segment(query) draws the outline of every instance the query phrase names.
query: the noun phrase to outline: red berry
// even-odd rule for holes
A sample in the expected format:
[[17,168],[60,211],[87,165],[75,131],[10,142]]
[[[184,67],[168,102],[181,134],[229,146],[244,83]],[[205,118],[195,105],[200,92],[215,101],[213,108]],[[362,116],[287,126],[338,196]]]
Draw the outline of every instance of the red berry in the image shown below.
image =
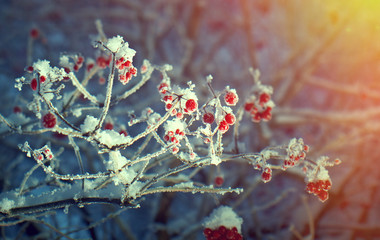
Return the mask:
[[226,113],[225,120],[227,123],[227,124],[232,125],[234,124],[236,119],[234,114],[232,113],[228,113],[227,115]]
[[37,90],[37,87],[38,83],[36,78],[33,78],[31,81],[30,85],[33,91]]
[[271,112],[272,108],[271,107],[267,107],[261,114],[262,119],[266,121],[269,121],[270,120],[272,116]]
[[329,195],[327,191],[322,190],[322,192],[321,190],[318,194],[318,198],[323,202],[327,200]]
[[46,81],[46,77],[44,76],[40,76],[40,82],[43,83]]
[[100,77],[98,81],[100,83],[98,84],[104,85],[106,83],[106,79],[104,77]]
[[259,104],[262,105],[266,103],[270,100],[270,96],[269,94],[264,92],[265,93],[262,93],[259,97]]
[[104,129],[108,130],[112,130],[114,127],[112,123],[109,122],[105,124]]
[[21,113],[22,111],[21,107],[17,106],[16,105],[13,109],[13,112],[16,113]]
[[120,130],[119,133],[121,135],[128,136],[128,134],[126,130]]
[[183,113],[182,112],[178,112],[176,115],[176,116],[178,119],[182,119],[183,117]]
[[177,147],[173,147],[172,152],[174,153],[172,154],[177,154],[179,152],[179,148]]
[[34,70],[35,69],[31,66],[28,66],[26,69],[27,72],[32,73]]
[[43,126],[46,128],[53,128],[56,124],[57,120],[54,114],[50,113],[47,113],[47,114],[43,116],[42,121]]
[[165,141],[169,141],[170,137],[167,135],[165,135],[164,138]]
[[309,146],[308,145],[304,145],[304,151],[307,152],[309,151]]
[[125,67],[131,67],[132,65],[131,61],[127,60],[123,65]]
[[91,70],[94,66],[95,65],[91,63],[89,64],[88,64],[86,68],[87,72],[91,71]]
[[163,94],[165,94],[169,86],[167,83],[163,82],[164,83],[161,83],[158,87],[159,92]]
[[135,75],[137,73],[137,69],[136,68],[132,68],[128,71],[133,75]]
[[248,102],[246,103],[245,103],[244,107],[245,111],[249,112],[253,109],[254,105],[254,103]]
[[269,168],[265,168],[264,171],[263,171],[261,176],[263,181],[266,182],[270,181],[272,177],[272,170]]
[[219,127],[218,129],[223,133],[227,132],[229,128],[229,127],[228,123],[224,120],[220,122]]
[[211,235],[213,231],[213,230],[209,228],[205,228],[203,232],[203,234],[204,234],[206,238],[211,236]]
[[255,113],[252,117],[252,121],[257,123],[261,121],[262,117],[260,112]]
[[208,112],[206,112],[203,116],[203,122],[208,124],[212,124],[214,122],[215,118],[213,114]]
[[163,101],[166,102],[172,102],[173,100],[173,96],[169,95],[165,95],[163,98]]
[[81,56],[79,56],[76,63],[77,65],[81,65],[84,61],[84,58]]
[[235,106],[238,101],[238,97],[236,93],[234,92],[236,91],[229,91],[225,94],[224,99],[227,105],[234,106]]
[[221,226],[218,228],[218,232],[223,236],[227,233],[227,228],[225,226]]
[[30,37],[34,39],[38,38],[39,34],[39,30],[35,28],[32,28],[30,32]]
[[101,56],[96,59],[96,63],[99,67],[103,69],[107,67],[108,63],[107,65],[107,60],[103,57]]
[[185,105],[185,109],[189,112],[190,112],[190,113],[195,111],[196,110],[198,106],[197,102],[193,99],[190,99],[186,101]]
[[224,182],[224,178],[221,176],[217,176],[214,180],[214,185],[220,187]]
[[168,103],[168,105],[167,103],[165,107],[166,109],[167,110],[168,110],[172,108],[172,104]]

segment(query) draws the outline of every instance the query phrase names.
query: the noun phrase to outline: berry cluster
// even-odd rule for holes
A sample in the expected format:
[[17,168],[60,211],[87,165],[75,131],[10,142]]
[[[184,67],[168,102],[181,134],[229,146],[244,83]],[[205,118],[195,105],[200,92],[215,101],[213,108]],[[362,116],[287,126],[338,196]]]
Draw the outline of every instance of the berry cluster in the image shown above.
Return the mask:
[[295,139],[295,138],[290,141],[286,150],[287,152],[287,157],[284,161],[282,166],[284,170],[290,167],[297,165],[297,163],[301,161],[299,160],[304,160],[306,156],[306,154],[309,150],[309,146],[304,144],[303,140],[301,138],[299,139]]
[[329,189],[331,189],[332,184],[330,180],[328,179],[326,180],[318,180],[310,182],[307,184],[306,191],[315,195],[323,202],[327,200],[329,195],[328,192]]
[[104,69],[110,65],[112,59],[112,55],[110,55],[106,57],[104,56],[100,56],[96,58],[96,64],[99,68]]
[[[202,119],[203,123],[208,124],[212,124],[215,120],[217,124],[217,129],[222,133],[224,133],[228,131],[230,126],[234,124],[235,124],[236,118],[230,107],[229,107],[224,106],[223,108],[219,102],[219,106],[215,101],[211,101],[211,104],[203,108],[206,110],[202,116]],[[230,89],[228,86],[224,94],[223,98],[227,106],[235,106],[237,103],[239,99],[235,89]],[[209,111],[206,107],[208,107],[211,106],[215,107],[215,114]]]
[[[79,70],[83,65],[84,61],[84,57],[76,54],[71,54],[69,55],[61,55],[60,60],[60,66],[63,67],[64,70],[66,74],[70,74],[69,73],[74,71],[75,72],[79,71]],[[63,80],[69,80],[69,76],[65,76]]]
[[126,84],[131,80],[132,76],[136,76],[137,74],[137,69],[133,66],[131,61],[124,58],[125,57],[120,57],[120,58],[116,60],[116,67],[118,68],[119,74],[119,81],[124,85]]
[[185,134],[184,130],[186,126],[185,125],[180,119],[175,119],[167,122],[165,126],[165,130],[164,141],[169,142],[167,143],[173,144],[172,151],[174,154],[178,153],[180,144],[180,140],[181,141],[185,135]]
[[[45,83],[47,79],[46,76],[42,75],[38,73],[32,75],[35,77],[32,78],[30,82],[30,86],[33,91],[36,91],[38,87],[38,84]],[[33,73],[35,70],[36,69],[32,66],[29,66],[24,70],[29,73]],[[37,74],[38,77],[36,77]]]
[[272,115],[272,110],[274,106],[274,104],[272,100],[271,99],[271,93],[270,88],[264,88],[257,93],[251,96],[246,102],[244,106],[245,111],[249,113],[253,122],[268,121],[271,119]]
[[236,120],[236,118],[234,114],[232,113],[227,113],[224,117],[224,118],[219,124],[218,130],[223,133],[227,132],[229,128],[229,126],[234,124]]
[[[171,114],[179,119],[183,118],[184,114],[191,114],[198,110],[198,106],[197,98],[192,91],[193,86],[187,89],[182,89],[176,86],[173,92],[168,82],[161,82],[158,86],[158,90],[161,95],[161,99],[165,104],[165,108],[168,112],[171,108],[172,110]],[[172,109],[173,105],[179,103],[176,108]]]
[[39,149],[33,151],[33,156],[36,160],[41,161],[43,161],[45,158],[49,160],[53,159],[54,156],[49,147],[45,146],[43,148]]
[[262,171],[261,177],[264,183],[269,182],[271,180],[272,176],[272,169],[268,167],[264,167],[266,168],[263,168],[263,173]]
[[236,227],[231,227],[233,228],[229,229],[224,226],[221,226],[216,229],[206,228],[204,229],[203,233],[207,240],[239,240],[243,239],[242,235],[239,233]]

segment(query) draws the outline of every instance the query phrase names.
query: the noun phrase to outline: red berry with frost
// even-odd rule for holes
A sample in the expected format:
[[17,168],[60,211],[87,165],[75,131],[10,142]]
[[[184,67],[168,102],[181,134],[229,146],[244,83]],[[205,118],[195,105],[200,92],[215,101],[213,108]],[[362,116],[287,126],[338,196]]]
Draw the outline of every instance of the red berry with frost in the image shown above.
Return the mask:
[[163,94],[165,94],[168,89],[169,85],[167,83],[163,82],[164,83],[161,83],[158,87],[159,92]]
[[169,141],[170,139],[171,138],[167,135],[165,135],[164,138],[165,141]]
[[163,98],[163,101],[166,102],[172,102],[173,100],[173,96],[169,95],[165,95]]
[[259,112],[255,113],[252,117],[252,121],[257,123],[261,121],[262,117],[261,118],[261,114],[262,113]]
[[214,122],[215,118],[213,114],[208,112],[206,112],[203,116],[202,118],[204,123],[211,124]]
[[248,103],[245,103],[244,108],[245,111],[250,112],[254,107],[254,103],[250,102],[246,102]]
[[77,60],[76,64],[80,65],[84,62],[84,58],[81,56],[79,56]]
[[169,103],[165,105],[166,110],[168,110],[172,108],[172,104]]
[[238,101],[238,96],[235,91],[229,91],[225,94],[224,99],[227,105],[231,106],[235,106]]
[[198,105],[196,101],[194,99],[191,99],[187,100],[185,104],[185,108],[189,113],[193,112],[197,109]]
[[270,100],[270,96],[269,94],[264,92],[265,93],[262,93],[259,97],[259,104],[262,105],[266,103]]
[[272,116],[271,112],[272,108],[271,107],[267,107],[261,114],[262,119],[266,121],[269,121],[270,120]]
[[223,133],[227,132],[229,128],[229,127],[228,123],[224,120],[220,122],[218,129],[220,131]]
[[105,124],[104,129],[108,130],[112,130],[114,127],[112,123],[109,122]]
[[126,61],[125,62],[123,65],[124,67],[128,67],[127,68],[132,66],[132,65],[131,61],[128,60]]
[[38,83],[36,78],[33,78],[31,81],[30,85],[33,91],[37,90]]
[[137,73],[137,69],[136,68],[132,68],[128,71],[133,75],[135,75]]
[[120,130],[119,133],[120,135],[124,135],[125,137],[129,135],[128,134],[126,130]]
[[44,76],[40,76],[40,82],[43,83],[46,81],[46,77]]
[[323,190],[321,191],[317,194],[319,199],[323,202],[327,200],[329,196],[328,192]]
[[31,66],[28,66],[26,69],[26,70],[28,73],[32,73],[34,70],[35,69]]
[[87,72],[89,72],[93,69],[94,65],[95,64],[92,63],[88,64],[86,68]]
[[309,151],[309,146],[308,145],[304,145],[304,151],[307,152]]
[[266,182],[270,181],[272,177],[272,170],[269,168],[265,168],[261,175],[263,181]]
[[226,115],[224,120],[228,123],[226,124],[232,125],[234,124],[236,119],[234,114],[233,113],[230,113],[226,114]]
[[42,123],[45,128],[53,128],[56,124],[57,120],[55,115],[51,113],[48,113],[44,115],[42,119]]
[[172,154],[177,154],[179,152],[179,148],[177,147],[173,147],[172,152],[174,153]]

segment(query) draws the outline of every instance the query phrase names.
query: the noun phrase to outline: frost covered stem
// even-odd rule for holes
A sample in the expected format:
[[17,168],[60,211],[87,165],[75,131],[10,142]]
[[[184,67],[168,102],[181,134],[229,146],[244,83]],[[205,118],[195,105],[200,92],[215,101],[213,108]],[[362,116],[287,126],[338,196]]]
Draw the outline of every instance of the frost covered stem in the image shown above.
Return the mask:
[[185,170],[192,167],[196,166],[195,162],[193,165],[185,164],[179,166],[173,169],[171,169],[166,172],[161,174],[154,177],[146,184],[142,187],[140,191],[143,196],[145,191],[151,186],[159,180],[168,176]]
[[[115,65],[116,57],[115,53],[111,52],[112,54],[112,64],[110,73],[108,79],[107,87],[106,98],[104,104],[102,113],[99,121],[93,132],[95,132],[99,129],[100,129],[106,117],[110,106],[112,94],[113,83],[115,71]],[[103,47],[105,47],[104,44]],[[106,48],[106,49],[110,50],[107,48]]]
[[80,204],[86,205],[95,204],[116,204],[126,206],[131,206],[131,204],[129,203],[122,202],[120,198],[111,198],[91,197],[85,197],[76,200],[71,198],[69,199],[58,200],[58,201],[44,203],[30,206],[17,207],[11,209],[6,213],[7,217],[10,217],[22,214],[31,214],[39,212],[44,212],[56,209],[73,206]]

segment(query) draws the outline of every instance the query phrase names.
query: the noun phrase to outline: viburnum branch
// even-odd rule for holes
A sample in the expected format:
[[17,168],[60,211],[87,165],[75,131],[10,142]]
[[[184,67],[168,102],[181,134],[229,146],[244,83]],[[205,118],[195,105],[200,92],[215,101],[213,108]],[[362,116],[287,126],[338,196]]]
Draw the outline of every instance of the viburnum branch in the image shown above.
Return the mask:
[[199,193],[203,192],[220,194],[231,193],[239,193],[243,192],[243,189],[239,188],[234,189],[228,188],[223,188],[203,187],[175,187],[175,185],[172,187],[159,187],[143,191],[141,194],[141,196],[158,193],[169,192],[184,192]]
[[[79,93],[83,94],[84,98],[86,98],[96,105],[100,105],[100,103],[97,99],[97,98],[90,94],[87,90],[78,80],[75,75],[71,72],[69,76],[73,84],[76,88],[77,89],[72,96],[73,97],[77,94],[79,94],[76,92],[81,92]],[[70,102],[69,100],[68,104]]]
[[7,217],[11,217],[21,215],[30,214],[34,214],[39,212],[43,212],[72,206],[76,206],[80,203],[84,205],[99,204],[113,204],[125,206],[135,206],[127,202],[122,202],[120,198],[115,198],[93,197],[83,197],[79,199],[69,198],[56,201],[52,201],[44,203],[34,205],[26,206],[11,208],[5,213]]
[[112,94],[113,84],[114,77],[115,71],[115,53],[112,53],[112,64],[110,72],[108,79],[106,94],[106,97],[101,115],[98,123],[93,131],[94,132],[95,132],[102,126],[104,121],[106,117],[110,106]]

